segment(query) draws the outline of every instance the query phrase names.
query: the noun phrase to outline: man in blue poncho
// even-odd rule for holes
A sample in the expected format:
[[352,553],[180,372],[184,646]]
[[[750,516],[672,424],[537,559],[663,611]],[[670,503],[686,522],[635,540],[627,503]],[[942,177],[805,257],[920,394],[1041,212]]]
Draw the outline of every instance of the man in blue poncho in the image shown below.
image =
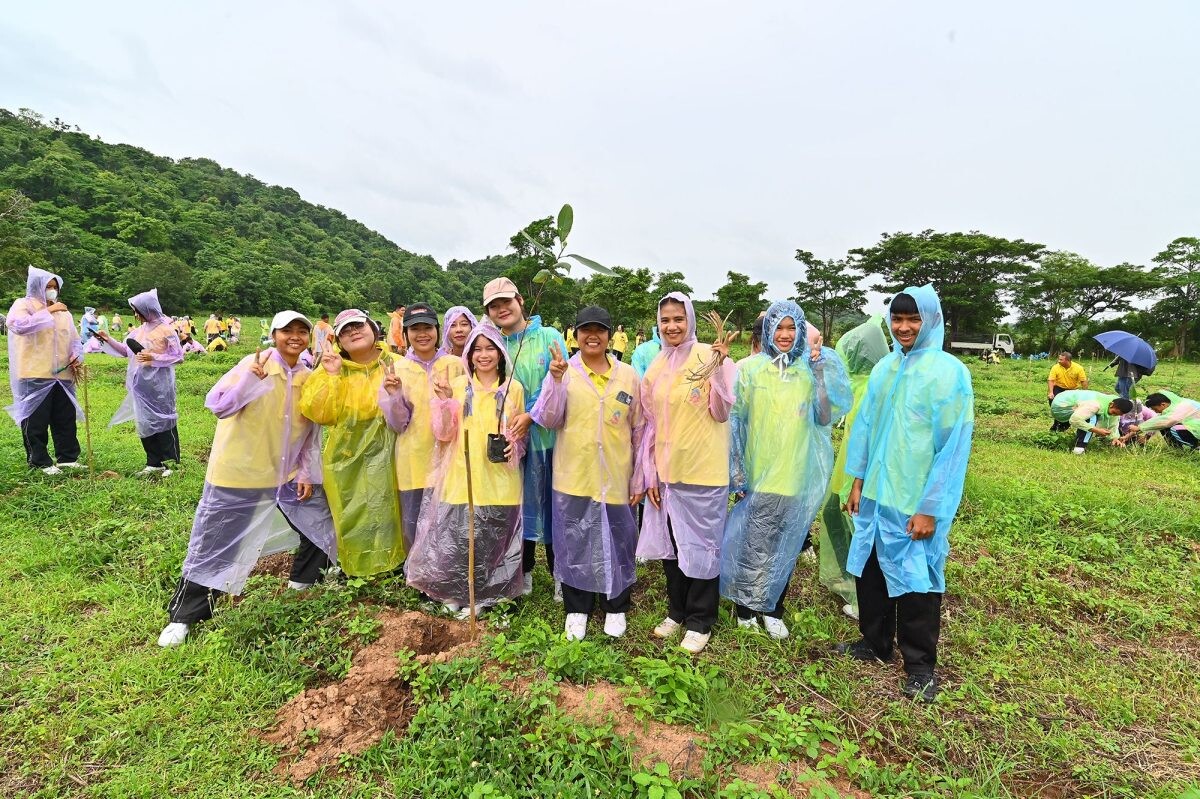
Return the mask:
[[650,364],[661,350],[661,340],[659,335],[658,326],[653,326],[652,331],[652,338],[637,346],[631,356],[631,364],[637,372],[639,377],[643,377]]
[[945,589],[944,568],[949,549],[948,535],[961,498],[973,430],[973,394],[969,372],[957,358],[943,351],[944,325],[940,302],[931,284],[897,293],[889,306],[890,324],[894,339],[893,350],[873,368],[860,412],[849,441],[845,473],[854,479],[846,507],[856,520],[846,570],[856,576],[862,640],[838,645],[837,651],[863,661],[890,661],[897,643],[906,669],[905,695],[931,703],[938,693],[936,666],[942,595]]

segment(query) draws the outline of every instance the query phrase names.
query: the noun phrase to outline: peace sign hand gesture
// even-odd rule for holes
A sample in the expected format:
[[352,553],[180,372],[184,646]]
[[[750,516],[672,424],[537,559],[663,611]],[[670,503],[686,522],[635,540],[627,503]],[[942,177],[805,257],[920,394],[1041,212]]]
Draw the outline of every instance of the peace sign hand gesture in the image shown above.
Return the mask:
[[434,393],[438,398],[443,400],[450,399],[453,395],[448,379],[448,371],[444,369],[435,373],[433,380]]
[[332,345],[323,352],[321,360],[322,365],[326,372],[331,375],[339,375],[342,364],[342,359],[340,355]]
[[555,380],[561,382],[562,378],[566,371],[568,364],[557,342],[551,344],[552,359],[549,367],[549,371],[553,376]]
[[265,378],[266,374],[264,366],[270,355],[269,349],[266,357],[260,360],[260,352],[256,350],[255,356],[248,370],[260,380]]

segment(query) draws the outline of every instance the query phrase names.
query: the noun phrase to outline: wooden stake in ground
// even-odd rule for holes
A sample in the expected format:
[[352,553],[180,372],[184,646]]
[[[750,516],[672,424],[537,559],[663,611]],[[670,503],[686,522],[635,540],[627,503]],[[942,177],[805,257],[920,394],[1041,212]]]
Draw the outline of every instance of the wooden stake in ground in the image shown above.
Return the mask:
[[89,381],[86,366],[81,364],[78,373],[79,379],[82,386],[84,405],[84,421],[86,442],[88,453],[88,460],[87,464],[89,472],[93,471],[94,463],[94,458],[91,434],[90,417],[90,407],[88,385]]
[[469,442],[470,438],[469,431],[466,427],[464,418],[463,434],[464,438],[464,454],[466,466],[466,474],[468,509],[468,589],[470,634],[473,641],[477,635],[477,623],[475,601],[475,535],[473,489]]

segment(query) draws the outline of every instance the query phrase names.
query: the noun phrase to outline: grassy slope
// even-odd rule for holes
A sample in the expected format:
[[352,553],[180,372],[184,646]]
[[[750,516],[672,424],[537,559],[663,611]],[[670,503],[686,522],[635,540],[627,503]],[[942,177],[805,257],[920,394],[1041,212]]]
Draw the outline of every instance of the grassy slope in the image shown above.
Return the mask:
[[[715,795],[730,764],[765,758],[773,750],[797,759],[815,774],[846,774],[876,795],[1030,796],[1033,786],[1052,785],[1065,796],[1174,797],[1200,769],[1200,459],[1158,449],[1130,454],[1096,446],[1083,458],[1068,454],[1065,440],[1045,435],[1044,364],[973,365],[978,405],[976,444],[961,518],[955,529],[943,641],[945,699],[930,709],[899,700],[898,672],[832,659],[827,644],[856,634],[809,567],[800,567],[789,602],[793,639],[780,644],[737,632],[725,615],[698,670],[665,652],[649,631],[666,610],[659,569],[644,567],[628,637],[617,645],[601,641],[573,647],[557,642],[562,612],[545,597],[549,577],[539,568],[537,598],[514,610],[511,629],[491,647],[507,668],[534,680],[531,696],[517,702],[480,673],[477,660],[431,670],[412,680],[426,700],[409,737],[391,738],[349,763],[342,777],[290,788],[271,773],[276,756],[249,733],[271,722],[274,710],[306,683],[342,674],[357,637],[371,634],[361,600],[413,606],[415,598],[394,584],[354,581],[304,599],[282,595],[269,577],[255,582],[247,598],[179,650],[161,651],[153,644],[183,555],[214,421],[202,408],[204,393],[237,355],[190,360],[179,370],[184,471],[161,485],[128,478],[143,462],[132,426],[93,430],[98,470],[115,469],[120,479],[53,479],[26,473],[17,428],[0,428],[0,796],[463,796],[474,785],[481,796],[641,796],[650,789],[632,781],[627,747],[605,730],[584,730],[547,709],[554,676],[581,680],[600,673],[656,687],[658,699],[641,701],[643,713],[709,727],[708,777],[691,786],[694,795]],[[91,402],[94,418],[106,421],[123,396],[121,362],[97,360]],[[1154,379],[1193,396],[1200,394],[1200,368],[1166,365]],[[674,686],[700,701],[680,703]]]

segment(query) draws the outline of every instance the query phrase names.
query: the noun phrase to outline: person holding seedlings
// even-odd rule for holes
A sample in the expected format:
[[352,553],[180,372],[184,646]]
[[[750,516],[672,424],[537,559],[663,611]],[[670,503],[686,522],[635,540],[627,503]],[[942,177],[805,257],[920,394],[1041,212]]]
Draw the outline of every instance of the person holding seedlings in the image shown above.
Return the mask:
[[[76,398],[76,380],[83,365],[83,347],[67,306],[57,299],[63,283],[61,277],[29,265],[27,277],[26,295],[13,303],[6,317],[10,386],[14,402],[5,409],[21,429],[28,465],[50,475],[60,474],[63,468],[85,469],[78,461],[81,450],[77,435],[77,421],[83,419],[83,411]],[[47,447],[52,437],[58,465],[50,457]]]
[[[522,594],[522,471],[519,463],[525,443],[512,421],[526,411],[522,383],[508,379],[513,368],[500,331],[485,321],[470,332],[462,361],[464,373],[450,379],[444,371],[434,372],[431,428],[443,451],[434,463],[433,473],[417,525],[416,540],[406,566],[408,584],[467,618],[473,589],[476,610]],[[469,569],[471,534],[474,538],[474,573]],[[502,433],[496,433],[498,420]]]
[[803,310],[791,300],[772,303],[763,319],[762,352],[739,364],[730,423],[731,438],[730,485],[740,499],[729,514],[721,547],[721,593],[735,603],[739,627],[758,628],[757,613],[763,614],[763,625],[771,638],[784,639],[790,634],[783,620],[783,596],[828,485],[834,459],[830,426],[847,412],[853,397],[843,363],[832,349],[821,347],[819,333],[814,347],[808,344]]
[[136,295],[128,300],[138,327],[131,329],[125,343],[105,333],[97,333],[98,337],[128,361],[126,381],[127,396],[109,422],[109,427],[133,420],[146,455],[146,465],[139,474],[148,477],[167,477],[172,474],[170,463],[178,464],[180,460],[180,447],[177,424],[175,365],[183,362],[185,353],[171,319],[163,313],[156,288]]
[[1144,436],[1157,431],[1161,433],[1168,444],[1193,450],[1200,449],[1200,403],[1165,390],[1149,394],[1144,404],[1157,414],[1155,417],[1130,425],[1127,432],[1121,439],[1121,444],[1140,434]]
[[300,590],[311,587],[336,558],[336,541],[332,518],[321,484],[319,428],[299,411],[299,397],[312,372],[299,357],[309,345],[311,321],[295,311],[281,311],[269,323],[274,347],[245,357],[210,389],[204,404],[218,417],[202,495],[196,513],[180,580],[168,606],[169,622],[157,639],[160,647],[181,645],[194,623],[211,618],[217,598],[226,593],[239,594],[258,558],[298,547],[290,575],[289,588]]
[[424,303],[415,303],[406,307],[403,322],[407,352],[395,370],[403,385],[404,400],[410,411],[410,417],[405,427],[398,431],[396,442],[396,467],[406,548],[411,551],[415,538],[418,518],[431,473],[430,466],[435,457],[435,445],[430,416],[434,373],[442,373],[450,381],[464,373],[461,357],[440,353],[438,346],[438,317],[432,307]]
[[932,285],[906,289],[891,300],[889,311],[894,350],[873,367],[848,447],[846,474],[854,479],[846,505],[856,522],[846,569],[855,575],[862,639],[836,646],[837,651],[862,661],[890,661],[898,643],[907,676],[903,688],[905,695],[931,703],[939,691],[936,670],[941,601],[945,586],[944,565],[949,552],[949,534],[960,500],[970,451],[974,417],[973,394],[969,372],[959,359],[943,351],[944,321],[939,299]]
[[1078,389],[1059,392],[1051,403],[1051,413],[1056,422],[1066,425],[1066,429],[1074,429],[1076,433],[1074,454],[1082,456],[1093,435],[1111,438],[1115,443],[1119,436],[1119,417],[1133,409],[1133,401],[1117,396],[1089,390]]
[[657,313],[663,348],[647,371],[640,388],[644,427],[640,460],[649,505],[645,510],[636,556],[662,562],[667,586],[669,614],[654,630],[656,636],[667,639],[683,628],[687,629],[680,647],[693,654],[702,651],[709,641],[718,610],[721,540],[727,514],[729,473],[729,414],[733,401],[734,363],[728,359],[728,342],[722,334],[712,345],[697,342],[695,313],[689,297],[673,291],[660,300]]
[[438,356],[449,355],[461,359],[465,346],[466,341],[471,331],[478,323],[476,316],[465,306],[453,306],[445,312],[443,322],[444,330],[442,347],[438,350]]
[[822,513],[822,523],[819,533],[819,577],[821,584],[844,600],[842,612],[855,620],[859,618],[854,577],[845,570],[854,527],[852,517],[843,510],[853,481],[845,473],[848,441],[853,431],[859,409],[866,392],[868,377],[875,364],[889,352],[888,342],[882,327],[883,317],[875,314],[870,319],[841,336],[837,343],[836,351],[846,365],[853,395],[852,405],[845,418],[843,438],[833,466],[829,495]]
[[337,549],[343,572],[351,576],[367,576],[392,571],[402,564],[406,550],[396,481],[395,436],[408,425],[410,410],[404,399],[401,379],[396,371],[400,358],[391,353],[382,342],[379,329],[361,309],[347,309],[338,314],[333,325],[337,344],[326,348],[319,367],[305,383],[299,405],[305,416],[327,428],[323,453],[327,495],[337,535]]
[[566,614],[565,631],[568,641],[584,639],[588,620],[597,602],[605,615],[604,632],[618,638],[626,631],[631,590],[635,579],[635,553],[638,531],[632,508],[642,500],[641,477],[635,463],[642,431],[638,374],[629,366],[607,355],[613,324],[608,311],[596,306],[587,306],[576,315],[575,335],[581,351],[568,362],[557,345],[552,345],[552,360],[538,400],[531,412],[537,425],[557,431],[553,477],[553,507],[556,544],[554,577],[561,583]]
[[[531,593],[533,588],[532,572],[535,566],[536,542],[543,542],[548,570],[554,574],[552,503],[552,469],[555,433],[536,424],[529,412],[537,401],[551,360],[551,347],[556,344],[564,352],[567,343],[555,328],[543,326],[540,316],[525,317],[524,300],[511,280],[501,277],[491,281],[484,287],[483,300],[488,317],[502,333],[509,357],[513,362],[513,377],[522,384],[525,409],[512,420],[515,437],[523,440],[529,438],[524,463],[523,535],[525,540],[523,557],[524,593]],[[555,601],[561,601],[561,586],[555,582]]]

